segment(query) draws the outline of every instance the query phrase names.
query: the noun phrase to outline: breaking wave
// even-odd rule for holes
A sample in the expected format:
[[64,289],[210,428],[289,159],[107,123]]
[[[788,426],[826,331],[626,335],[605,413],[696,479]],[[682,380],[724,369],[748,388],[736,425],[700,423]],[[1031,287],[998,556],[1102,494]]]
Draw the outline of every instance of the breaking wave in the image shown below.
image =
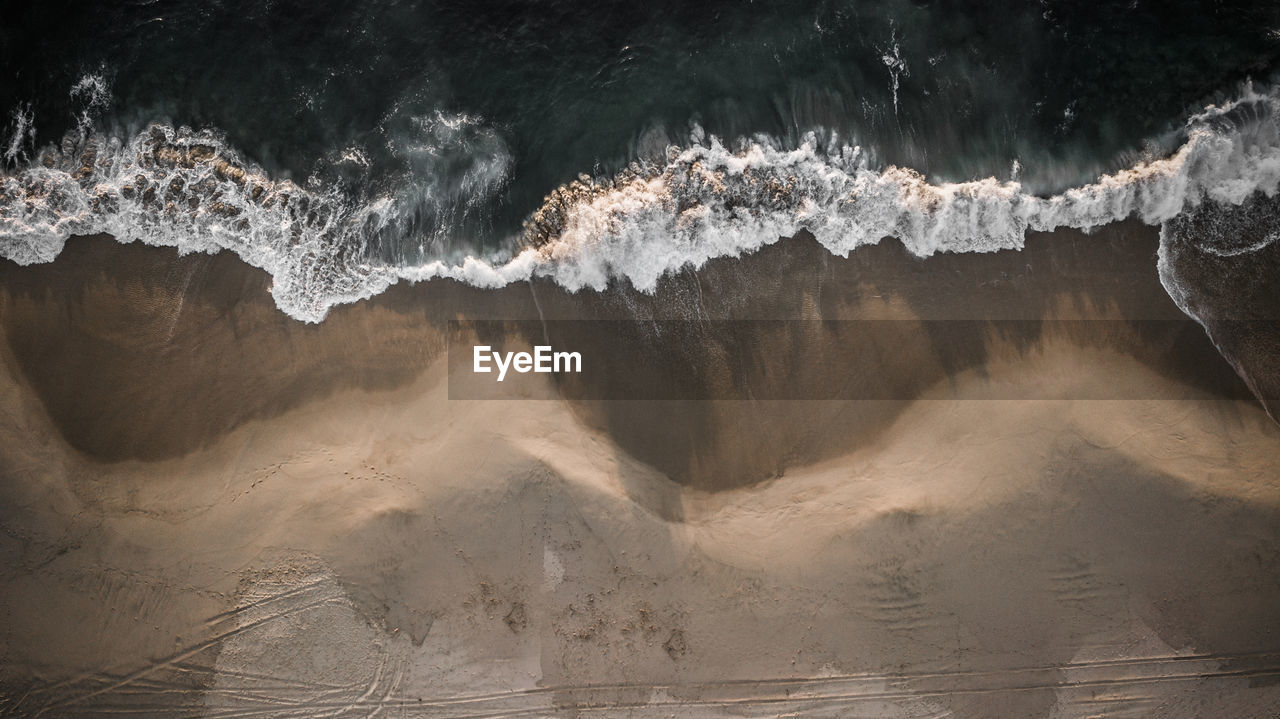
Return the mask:
[[[388,261],[377,250],[386,238],[440,231],[502,188],[512,161],[500,138],[475,118],[440,114],[420,119],[420,181],[379,193],[354,194],[337,183],[276,180],[232,149],[215,133],[155,124],[127,141],[83,131],[0,177],[0,255],[21,264],[52,261],[71,235],[103,233],[187,252],[231,251],[273,276],[272,293],[279,308],[299,320],[320,321],[332,306],[376,295],[394,283],[447,277],[488,288],[545,276],[570,289],[601,288],[622,277],[642,291],[653,290],[662,275],[718,257],[741,255],[806,230],[835,255],[894,236],[919,257],[941,252],[983,252],[1021,248],[1027,231],[1096,227],[1128,218],[1159,225],[1207,201],[1238,205],[1260,192],[1271,197],[1280,185],[1280,95],[1246,87],[1239,98],[1191,117],[1184,127],[1185,140],[1177,150],[1049,198],[1029,194],[1015,181],[982,180],[934,184],[909,168],[872,168],[866,152],[833,136],[811,135],[791,149],[760,136],[731,146],[695,130],[686,146],[669,148],[664,160],[638,163],[611,177],[586,177],[556,188],[527,219],[516,251],[494,256],[407,262]],[[1216,252],[1249,253],[1277,239],[1273,233],[1241,245],[1210,238]],[[455,168],[447,186],[432,179],[442,165]],[[18,133],[29,133],[31,118],[20,113],[14,119]],[[22,137],[7,144],[6,158],[19,155]],[[337,160],[359,164],[362,155],[354,148]],[[434,218],[424,230],[423,212]]]

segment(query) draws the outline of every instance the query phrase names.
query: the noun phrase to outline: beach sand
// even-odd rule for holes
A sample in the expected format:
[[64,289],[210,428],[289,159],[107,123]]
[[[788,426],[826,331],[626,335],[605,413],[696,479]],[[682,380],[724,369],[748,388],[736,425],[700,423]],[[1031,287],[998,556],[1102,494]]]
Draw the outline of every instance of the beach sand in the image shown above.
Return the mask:
[[[1031,235],[1025,251],[915,259],[892,241],[835,259],[804,236],[669,278],[650,296],[625,288],[571,294],[542,281],[486,291],[447,281],[396,287],[308,326],[275,309],[266,276],[229,256],[193,256],[101,238],[75,238],[54,264],[0,267],[0,547],[6,555],[0,593],[0,711],[18,715],[321,716],[758,716],[903,717],[1266,716],[1280,714],[1280,430],[1199,327],[1188,322],[1157,280],[1155,231],[1124,223],[1091,234]],[[850,320],[831,336],[791,322],[735,357],[715,343],[635,352],[636,382],[740,385],[752,390],[861,381],[907,388],[878,400],[582,400],[547,378],[525,382],[510,400],[449,400],[449,320],[637,319]],[[890,351],[866,351],[856,320],[1108,320],[1106,332],[1084,338],[1049,327],[1014,336],[933,334]],[[502,340],[514,348],[535,343],[521,324]],[[1170,322],[1175,331],[1151,333],[1142,322]],[[574,339],[591,349],[590,324]]]

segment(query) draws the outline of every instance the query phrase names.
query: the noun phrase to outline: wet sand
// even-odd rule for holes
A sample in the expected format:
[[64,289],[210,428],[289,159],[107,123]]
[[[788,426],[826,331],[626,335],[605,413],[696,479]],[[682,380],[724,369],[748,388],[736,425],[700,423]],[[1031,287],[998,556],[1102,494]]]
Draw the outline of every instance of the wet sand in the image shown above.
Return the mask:
[[[1185,319],[1156,278],[1154,230],[1124,223],[1091,235],[1030,236],[1026,251],[914,259],[892,241],[835,259],[803,237],[668,279],[652,297],[623,288],[572,295],[541,281],[491,292],[444,281],[395,288],[372,300],[337,309],[319,326],[294,322],[273,307],[267,277],[227,255],[177,257],[173,251],[79,237],[49,266],[0,266],[0,448],[4,566],[0,709],[17,715],[90,716],[121,711],[194,716],[367,716],[708,716],[1236,716],[1279,712],[1280,431],[1203,332],[1147,333],[1140,322]],[[917,388],[896,400],[614,401],[565,399],[551,380],[535,389],[541,400],[448,400],[447,322],[454,319],[1115,320],[1103,339],[1039,331],[978,341],[941,332],[892,353],[865,354],[854,335],[809,336],[787,324],[752,350],[769,364],[724,356],[714,343],[636,356],[635,371],[655,382],[830,383],[863,376]],[[1043,399],[971,400],[1010,383],[1042,389]],[[1086,400],[1119,387],[1150,387],[1144,399]],[[536,341],[513,329],[512,347]]]
[[[1097,235],[1033,235],[1025,251],[914,258],[892,241],[836,259],[805,237],[782,242],[744,260],[717,260],[698,271],[670,278],[651,296],[624,288],[572,294],[544,281],[485,291],[450,281],[398,286],[371,300],[337,308],[322,324],[297,323],[273,307],[268,278],[228,254],[176,256],[176,252],[98,238],[75,239],[56,263],[32,267],[0,266],[5,302],[3,324],[14,363],[68,443],[88,456],[103,461],[168,459],[209,445],[247,421],[272,417],[342,389],[389,390],[404,387],[445,356],[450,319],[519,320],[502,339],[517,348],[542,340],[542,320],[627,320],[643,331],[645,321],[773,321],[777,326],[753,336],[750,347],[720,342],[713,329],[692,339],[637,332],[623,348],[594,346],[617,342],[587,322],[566,338],[573,346],[626,363],[604,368],[595,386],[545,396],[636,396],[651,386],[654,395],[696,396],[708,386],[729,383],[739,397],[823,396],[831,384],[842,384],[845,396],[882,398],[868,403],[828,402],[834,416],[813,402],[575,401],[572,408],[586,422],[680,483],[711,489],[749,484],[777,474],[797,452],[807,461],[839,452],[948,378],[1002,356],[1017,360],[1058,341],[1093,351],[1118,352],[1167,379],[1172,393],[1246,400],[1251,394],[1210,341],[1171,301],[1154,274],[1154,231],[1136,224],[1115,226]],[[878,349],[859,320],[933,323],[889,348]],[[1060,336],[1037,320],[1105,320],[1102,335]],[[972,321],[1006,321],[997,339],[973,332]],[[779,443],[767,449],[756,443],[752,426],[767,426]],[[607,383],[630,377],[626,395],[611,394]],[[1061,396],[1088,397],[1084,383]],[[813,322],[836,322],[815,337]],[[1118,395],[1105,381],[1100,396]]]

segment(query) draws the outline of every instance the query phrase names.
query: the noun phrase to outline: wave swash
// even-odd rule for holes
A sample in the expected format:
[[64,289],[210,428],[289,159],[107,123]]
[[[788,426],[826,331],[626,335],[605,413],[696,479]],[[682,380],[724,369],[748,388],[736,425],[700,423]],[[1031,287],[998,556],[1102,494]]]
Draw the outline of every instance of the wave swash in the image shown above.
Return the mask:
[[[375,258],[376,239],[413,225],[407,219],[431,187],[395,191],[357,202],[337,187],[275,179],[233,150],[217,133],[155,124],[126,141],[81,129],[0,178],[0,255],[23,265],[54,260],[70,236],[102,233],[186,252],[230,251],[273,276],[272,293],[279,308],[299,321],[321,321],[331,307],[375,295],[397,282],[449,278],[494,288],[537,276],[551,278],[568,289],[603,288],[611,279],[625,278],[641,291],[651,291],[663,274],[719,257],[741,255],[806,229],[830,252],[840,255],[893,236],[919,257],[941,252],[981,252],[1021,248],[1027,230],[1089,229],[1131,217],[1156,225],[1206,201],[1239,205],[1257,192],[1272,196],[1280,183],[1280,93],[1246,87],[1235,101],[1210,107],[1186,121],[1184,143],[1175,151],[1049,198],[1024,193],[1019,183],[994,180],[932,184],[911,169],[870,167],[865,151],[812,133],[795,149],[759,137],[732,149],[695,131],[688,146],[668,149],[665,162],[636,163],[611,178],[583,178],[555,189],[525,221],[519,252],[402,266]],[[466,192],[489,196],[503,184],[509,162],[500,141],[490,141]],[[427,128],[445,143],[478,120],[440,115]],[[1261,247],[1237,247],[1219,238],[1205,240],[1208,251],[1238,254]],[[29,134],[30,117],[22,116],[16,131]]]

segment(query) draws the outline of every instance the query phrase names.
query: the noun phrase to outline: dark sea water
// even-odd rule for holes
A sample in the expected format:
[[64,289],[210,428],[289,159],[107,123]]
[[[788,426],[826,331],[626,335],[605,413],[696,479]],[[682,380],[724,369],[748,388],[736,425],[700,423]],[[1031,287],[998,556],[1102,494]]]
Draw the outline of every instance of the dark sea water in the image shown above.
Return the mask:
[[805,228],[836,254],[893,235],[918,254],[1018,247],[1026,230],[1094,226],[1130,216],[1161,223],[1204,198],[1232,204],[1277,186],[1277,98],[1269,88],[1280,54],[1280,2],[613,2],[380,2],[210,2],[28,3],[9,8],[0,31],[3,191],[0,195],[0,254],[23,264],[53,259],[69,235],[97,232],[195,251],[231,250],[272,274],[281,308],[300,319],[319,320],[331,305],[376,293],[393,282],[447,275],[490,286],[543,273],[574,289],[624,277],[643,290],[664,272],[753,249]]

